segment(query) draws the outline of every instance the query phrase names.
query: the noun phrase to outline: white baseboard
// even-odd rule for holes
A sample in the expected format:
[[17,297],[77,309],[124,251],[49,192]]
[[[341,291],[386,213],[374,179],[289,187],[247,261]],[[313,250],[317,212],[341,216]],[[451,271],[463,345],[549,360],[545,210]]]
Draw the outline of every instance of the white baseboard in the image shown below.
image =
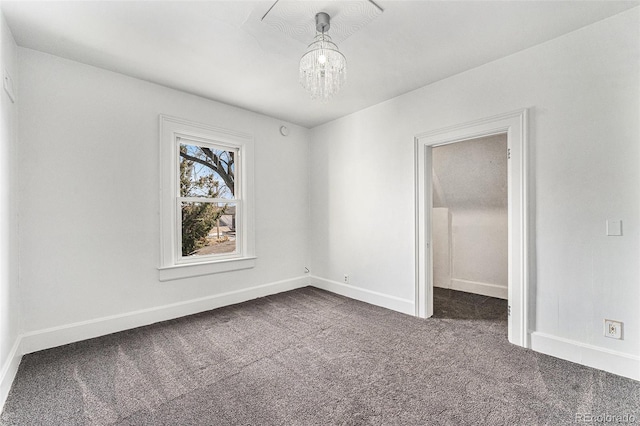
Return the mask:
[[22,357],[21,344],[21,338],[19,335],[15,341],[13,346],[0,370],[0,413],[1,413],[15,377]]
[[274,294],[307,286],[310,284],[307,276],[280,281],[239,290],[142,310],[85,321],[29,332],[22,335],[22,353],[26,354],[37,351],[130,329],[201,312]]
[[[508,288],[506,287],[494,284],[452,278],[450,281],[450,287],[441,287],[444,288],[449,288],[455,290],[488,296],[508,300]],[[440,287],[437,284],[433,286]]]
[[309,285],[314,287],[328,291],[361,301],[410,315],[415,315],[415,305],[413,301],[396,297],[338,282],[321,278],[311,275]]
[[566,360],[612,373],[629,378],[640,381],[640,357],[571,340],[539,332],[533,332],[531,335],[531,349],[549,355]]

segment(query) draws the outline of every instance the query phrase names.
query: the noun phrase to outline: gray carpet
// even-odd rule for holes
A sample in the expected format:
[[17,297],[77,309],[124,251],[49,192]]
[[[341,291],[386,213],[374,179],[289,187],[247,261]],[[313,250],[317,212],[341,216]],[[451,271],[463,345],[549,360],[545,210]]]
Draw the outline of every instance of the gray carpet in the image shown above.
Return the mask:
[[456,425],[573,424],[577,412],[598,415],[632,415],[640,419],[640,383],[510,345],[506,338],[506,305],[504,301],[436,288],[434,319],[422,320],[308,287],[249,302],[31,354],[24,357],[0,420],[2,425],[68,425],[91,424],[144,425]]

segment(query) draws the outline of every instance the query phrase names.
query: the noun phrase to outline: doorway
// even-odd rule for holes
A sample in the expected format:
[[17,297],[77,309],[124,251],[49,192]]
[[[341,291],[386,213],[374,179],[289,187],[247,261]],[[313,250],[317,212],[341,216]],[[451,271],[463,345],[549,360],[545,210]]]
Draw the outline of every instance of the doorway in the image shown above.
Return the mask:
[[529,346],[528,318],[529,306],[528,302],[527,199],[527,163],[526,159],[527,125],[527,109],[422,134],[415,137],[416,174],[416,315],[423,318],[432,317],[434,310],[433,303],[434,299],[433,212],[433,190],[434,180],[432,172],[433,149],[439,146],[502,134],[506,135],[507,179],[508,200],[507,205],[507,285],[508,315],[508,338],[511,343],[525,347]]
[[477,318],[498,320],[507,318],[508,280],[508,233],[507,210],[508,205],[507,158],[507,133],[493,135],[431,147],[432,161],[432,233],[434,317],[469,319]]

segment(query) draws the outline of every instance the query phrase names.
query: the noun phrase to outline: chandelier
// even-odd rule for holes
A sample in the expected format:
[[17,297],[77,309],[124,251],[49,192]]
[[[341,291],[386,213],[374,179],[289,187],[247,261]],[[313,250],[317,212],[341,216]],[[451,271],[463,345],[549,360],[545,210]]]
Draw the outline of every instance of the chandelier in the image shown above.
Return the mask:
[[326,33],[330,27],[330,17],[327,13],[321,12],[315,15],[317,33],[313,41],[308,47],[305,53],[300,60],[299,75],[300,82],[305,89],[310,92],[312,99],[318,99],[322,101],[326,101],[340,90],[346,80],[346,59],[336,45]]

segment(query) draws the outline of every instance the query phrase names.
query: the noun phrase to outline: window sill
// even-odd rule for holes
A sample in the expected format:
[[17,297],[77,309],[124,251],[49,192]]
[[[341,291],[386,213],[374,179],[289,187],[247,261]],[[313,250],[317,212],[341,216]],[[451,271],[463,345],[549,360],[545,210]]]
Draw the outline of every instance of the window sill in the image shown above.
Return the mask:
[[159,280],[163,282],[185,278],[200,276],[245,269],[253,268],[255,265],[256,257],[245,257],[201,263],[195,263],[158,268],[159,276]]

